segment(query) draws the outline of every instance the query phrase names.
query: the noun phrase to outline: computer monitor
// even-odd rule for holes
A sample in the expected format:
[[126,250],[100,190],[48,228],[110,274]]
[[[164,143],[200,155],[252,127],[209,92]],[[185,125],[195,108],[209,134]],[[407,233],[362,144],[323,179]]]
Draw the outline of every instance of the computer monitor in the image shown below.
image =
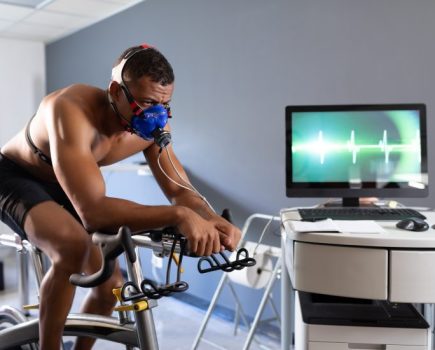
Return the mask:
[[338,105],[286,106],[286,183],[287,197],[334,197],[343,198],[343,205],[357,206],[360,197],[394,198],[413,197],[424,197],[428,195],[426,109],[424,104],[380,104],[376,105]]

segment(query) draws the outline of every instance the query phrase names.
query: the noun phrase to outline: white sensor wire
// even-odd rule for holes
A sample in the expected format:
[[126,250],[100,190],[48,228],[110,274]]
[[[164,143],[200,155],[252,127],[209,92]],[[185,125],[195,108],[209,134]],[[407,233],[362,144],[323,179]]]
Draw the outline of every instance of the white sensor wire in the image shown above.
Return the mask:
[[263,229],[262,234],[261,232],[260,237],[253,251],[252,256],[255,257],[256,253],[256,251],[262,241],[265,234],[268,228],[273,221],[276,217],[277,216],[272,216],[268,221]]
[[[180,174],[173,161],[167,148],[168,147],[164,147],[165,150],[171,165],[174,170],[179,178],[185,184],[182,184],[173,179],[166,173],[161,165],[160,160],[162,152],[160,152],[158,156],[157,161],[159,168],[166,177],[169,180],[173,183],[198,195],[215,214],[216,212],[212,206],[204,196],[186,179]],[[267,230],[276,217],[277,216],[272,216],[268,221],[262,231],[259,239],[253,251],[252,256],[254,257],[259,246],[260,245]]]
[[160,152],[157,161],[159,168],[166,177],[169,180],[173,183],[177,185],[194,193],[203,200],[210,209],[215,213],[217,213],[216,212],[212,206],[204,196],[189,182],[180,174],[173,161],[167,148],[168,147],[164,147],[165,150],[171,165],[177,175],[184,184],[178,182],[172,178],[166,173],[161,165],[161,164],[160,160],[162,152]]

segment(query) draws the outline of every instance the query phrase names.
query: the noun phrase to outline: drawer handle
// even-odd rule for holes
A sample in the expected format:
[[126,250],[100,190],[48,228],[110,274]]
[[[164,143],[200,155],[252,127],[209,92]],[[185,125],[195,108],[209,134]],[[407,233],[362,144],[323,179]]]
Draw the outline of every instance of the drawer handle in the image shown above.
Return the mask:
[[385,350],[387,349],[387,345],[385,344],[371,344],[353,343],[349,343],[348,345],[348,349],[357,350]]

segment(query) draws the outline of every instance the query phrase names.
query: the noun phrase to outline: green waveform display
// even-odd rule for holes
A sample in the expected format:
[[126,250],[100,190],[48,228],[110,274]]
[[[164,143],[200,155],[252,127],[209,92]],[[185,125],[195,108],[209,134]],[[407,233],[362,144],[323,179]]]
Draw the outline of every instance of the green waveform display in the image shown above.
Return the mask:
[[406,111],[322,112],[297,112],[292,121],[292,142],[291,146],[292,154],[293,182],[338,182],[361,181],[421,181],[421,140],[419,118],[418,111]]
[[416,158],[421,164],[421,154],[420,133],[417,129],[415,137],[409,144],[388,144],[388,134],[387,130],[383,130],[382,137],[376,144],[356,144],[355,139],[355,131],[351,129],[350,139],[345,141],[344,143],[339,143],[332,141],[325,140],[323,136],[324,132],[320,129],[316,140],[298,144],[298,145],[292,147],[292,153],[303,152],[318,155],[320,164],[324,164],[327,153],[338,153],[343,152],[352,154],[352,164],[356,164],[357,160],[357,156],[359,152],[381,152],[384,158],[384,162],[388,164],[390,159],[390,155],[392,152],[405,153],[413,153]]

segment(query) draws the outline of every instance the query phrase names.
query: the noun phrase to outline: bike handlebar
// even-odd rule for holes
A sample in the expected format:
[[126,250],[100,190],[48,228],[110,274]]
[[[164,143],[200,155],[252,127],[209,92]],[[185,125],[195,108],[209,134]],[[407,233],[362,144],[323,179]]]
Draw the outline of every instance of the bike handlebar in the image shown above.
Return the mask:
[[93,243],[99,245],[103,258],[103,262],[99,271],[91,275],[76,274],[72,274],[69,279],[72,285],[89,288],[94,287],[106,281],[112,274],[114,270],[116,258],[125,251],[130,262],[134,263],[136,259],[135,245],[150,248],[155,252],[162,256],[166,256],[172,252],[186,254],[180,246],[186,246],[177,243],[174,250],[172,247],[174,241],[184,242],[185,238],[179,234],[177,234],[173,228],[167,228],[160,230],[153,230],[133,232],[126,226],[122,226],[115,235],[97,232],[93,234],[92,239]]
[[[193,257],[198,257],[194,254],[186,251],[187,239],[179,233],[174,227],[170,227],[159,230],[152,230],[133,232],[126,226],[122,226],[115,235],[102,233],[94,233],[92,237],[93,243],[99,245],[103,259],[102,265],[99,271],[91,275],[75,274],[71,275],[69,281],[74,285],[84,287],[94,287],[108,280],[114,271],[116,258],[125,251],[128,259],[133,264],[136,260],[135,246],[140,246],[149,248],[162,257],[175,253],[180,253],[180,266],[183,255],[187,255]],[[226,255],[222,252],[218,253],[224,261],[220,261],[213,253],[210,257],[200,257],[198,264],[198,272],[205,273],[220,270],[227,272],[237,270],[256,265],[255,259],[249,256],[248,252],[245,248],[241,248],[237,253],[236,260],[230,261]],[[157,290],[152,283],[147,283],[153,288],[146,288],[146,294],[152,297],[156,294],[162,296],[169,291],[173,293],[174,289],[181,291],[184,287],[179,286],[180,267],[179,265],[177,276],[176,288],[169,282],[170,260],[168,264],[167,281],[166,286]],[[231,222],[231,216],[229,210],[225,208],[222,217]],[[207,267],[204,267],[205,260]]]

